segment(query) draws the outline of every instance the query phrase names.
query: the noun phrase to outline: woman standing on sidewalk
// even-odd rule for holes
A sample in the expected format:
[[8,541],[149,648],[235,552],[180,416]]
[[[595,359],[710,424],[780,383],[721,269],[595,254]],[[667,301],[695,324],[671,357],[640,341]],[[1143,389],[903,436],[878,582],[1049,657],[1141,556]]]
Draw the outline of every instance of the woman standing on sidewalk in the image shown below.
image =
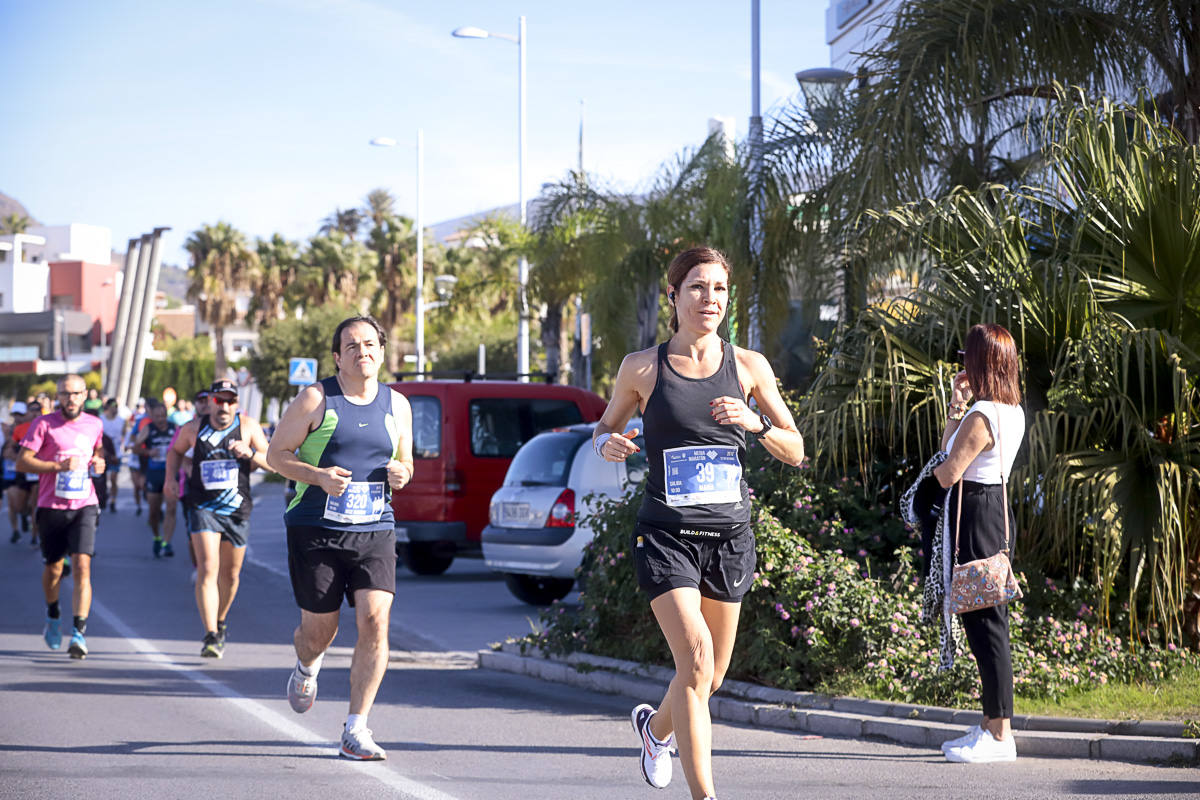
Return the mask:
[[[621,461],[636,451],[636,430],[621,434],[636,410],[644,421],[648,464],[646,492],[631,543],[639,584],[649,595],[651,608],[671,650],[677,671],[658,709],[644,703],[633,710],[632,719],[640,741],[642,777],[655,788],[667,787],[672,773],[670,753],[677,746],[692,798],[716,798],[711,766],[711,721],[707,704],[728,670],[743,596],[750,587],[756,562],[748,491],[743,475],[746,432],[755,433],[773,456],[798,466],[804,457],[803,441],[778,391],[772,369],[762,354],[733,346],[716,333],[728,309],[730,266],[721,252],[704,247],[683,251],[670,263],[667,276],[674,334],[666,343],[626,356],[619,370],[608,407],[595,429],[593,449],[607,461]],[[748,408],[747,396],[756,400],[757,410]]]
[[[956,374],[942,447],[949,455],[933,472],[942,488],[952,489],[946,500],[947,554],[953,554],[957,544],[958,564],[990,557],[1007,547],[1011,552],[1015,535],[1012,513],[1004,488],[1025,432],[1025,417],[1020,404],[1019,360],[1012,334],[998,324],[984,324],[971,327],[965,345],[965,371]],[[1016,751],[1010,723],[1013,712],[1013,679],[1006,605],[1000,605],[963,613],[959,616],[982,679],[983,725],[972,727],[963,737],[944,743],[942,749],[949,761],[975,763],[1016,760]],[[957,510],[961,492],[961,529]]]

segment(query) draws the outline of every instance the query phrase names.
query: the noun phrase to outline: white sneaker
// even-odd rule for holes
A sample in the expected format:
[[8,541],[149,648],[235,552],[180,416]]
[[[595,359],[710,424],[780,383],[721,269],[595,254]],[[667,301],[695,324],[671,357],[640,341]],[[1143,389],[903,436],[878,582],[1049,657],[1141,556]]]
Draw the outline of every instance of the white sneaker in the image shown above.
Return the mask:
[[959,748],[973,744],[983,733],[983,727],[975,725],[967,729],[965,734],[957,738],[942,743],[941,748],[944,753],[951,748]]
[[642,774],[647,783],[656,788],[666,788],[670,782],[672,775],[671,753],[674,749],[674,739],[673,734],[663,745],[656,742],[649,729],[649,722],[656,712],[654,708],[647,704],[642,704],[632,709],[631,720],[634,728],[640,739],[640,766]]
[[367,761],[386,760],[386,752],[374,742],[372,731],[364,727],[353,730],[344,729],[341,740],[340,756],[354,760]]
[[959,763],[987,763],[1015,761],[1017,756],[1014,738],[1011,734],[1002,741],[996,740],[990,732],[985,730],[970,744],[945,750],[945,756],[949,761]]
[[289,678],[287,688],[287,697],[292,709],[297,713],[304,713],[312,707],[317,694],[318,686],[316,677],[302,674],[298,668],[294,668]]

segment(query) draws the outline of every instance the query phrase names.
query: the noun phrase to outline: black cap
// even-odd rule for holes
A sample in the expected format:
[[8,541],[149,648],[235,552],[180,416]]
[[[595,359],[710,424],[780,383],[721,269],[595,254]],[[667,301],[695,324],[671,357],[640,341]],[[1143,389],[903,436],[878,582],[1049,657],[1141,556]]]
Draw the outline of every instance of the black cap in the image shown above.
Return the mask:
[[238,393],[237,385],[232,381],[227,379],[222,379],[213,382],[209,390],[209,394],[227,393],[232,394],[236,397]]

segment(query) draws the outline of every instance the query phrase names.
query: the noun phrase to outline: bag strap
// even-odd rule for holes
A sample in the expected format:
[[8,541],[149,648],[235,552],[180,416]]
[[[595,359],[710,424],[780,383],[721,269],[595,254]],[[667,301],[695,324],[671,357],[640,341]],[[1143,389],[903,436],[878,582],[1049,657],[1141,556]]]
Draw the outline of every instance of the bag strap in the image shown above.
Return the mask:
[[[1000,461],[1000,467],[1003,491],[1002,498],[1002,512],[1004,520],[1004,541],[1001,551],[1009,554],[1010,562],[1012,558],[1012,552],[1009,545],[1010,537],[1007,478],[999,428],[1001,423],[999,414],[997,409],[996,420],[996,429],[994,433],[995,443]],[[955,486],[957,493],[955,531],[954,565],[958,565],[961,546],[961,533],[960,529],[963,488],[963,482],[961,478]]]

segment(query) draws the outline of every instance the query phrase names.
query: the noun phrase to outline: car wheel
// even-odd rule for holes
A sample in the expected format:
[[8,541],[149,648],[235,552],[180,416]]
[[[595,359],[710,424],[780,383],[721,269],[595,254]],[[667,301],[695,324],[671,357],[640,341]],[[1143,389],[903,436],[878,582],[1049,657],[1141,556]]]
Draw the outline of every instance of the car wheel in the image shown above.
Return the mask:
[[397,544],[397,552],[406,567],[412,572],[418,575],[439,575],[445,572],[450,566],[454,558],[452,549],[441,543],[435,542],[409,542]]
[[568,578],[558,578],[521,574],[505,573],[505,580],[507,587],[516,598],[531,605],[542,606],[548,605],[567,596],[573,587],[575,580]]

